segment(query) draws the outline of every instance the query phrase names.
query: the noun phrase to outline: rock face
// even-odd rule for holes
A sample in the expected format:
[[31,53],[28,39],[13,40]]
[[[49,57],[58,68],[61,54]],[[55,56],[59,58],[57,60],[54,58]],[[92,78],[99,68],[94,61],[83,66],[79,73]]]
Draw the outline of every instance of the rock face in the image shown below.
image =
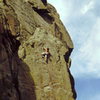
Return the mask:
[[[73,49],[73,44],[68,33],[60,20],[59,16],[56,10],[52,5],[48,4],[46,0],[0,0],[0,100],[75,100],[76,98],[76,93],[74,87],[74,80],[69,70],[71,63],[70,55]],[[49,48],[51,55],[47,63],[43,57],[42,59],[41,53],[43,52],[43,48]]]

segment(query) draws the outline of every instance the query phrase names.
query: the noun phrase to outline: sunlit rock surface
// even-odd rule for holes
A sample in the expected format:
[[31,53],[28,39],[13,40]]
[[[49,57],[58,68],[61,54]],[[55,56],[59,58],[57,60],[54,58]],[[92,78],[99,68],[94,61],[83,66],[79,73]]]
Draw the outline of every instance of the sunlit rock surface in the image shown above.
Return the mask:
[[[56,10],[52,5],[48,4],[46,0],[0,0],[0,100],[75,100],[76,96],[76,93],[74,87],[74,80],[69,70],[71,63],[70,55],[73,49],[73,44],[69,35],[62,23]],[[43,57],[42,59],[41,53],[43,52],[43,48],[49,48],[51,55],[47,63]]]

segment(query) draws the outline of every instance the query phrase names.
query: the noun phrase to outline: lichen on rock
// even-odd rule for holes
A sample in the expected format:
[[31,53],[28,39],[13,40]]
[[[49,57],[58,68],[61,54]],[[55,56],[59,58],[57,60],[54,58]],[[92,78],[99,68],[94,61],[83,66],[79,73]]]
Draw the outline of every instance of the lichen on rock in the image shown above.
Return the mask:
[[[70,72],[71,61],[70,56],[73,49],[73,44],[71,39],[66,29],[60,19],[59,15],[54,7],[48,3],[47,2],[46,0],[1,0],[0,3],[0,100],[75,100],[76,98],[76,93],[74,87],[74,80]],[[41,54],[42,53],[44,48],[49,48],[51,56],[47,64]]]

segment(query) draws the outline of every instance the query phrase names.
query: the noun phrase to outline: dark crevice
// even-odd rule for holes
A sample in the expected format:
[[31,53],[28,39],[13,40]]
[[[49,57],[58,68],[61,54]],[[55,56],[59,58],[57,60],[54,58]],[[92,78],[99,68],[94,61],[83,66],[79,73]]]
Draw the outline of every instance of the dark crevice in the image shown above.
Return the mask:
[[65,53],[64,58],[66,62],[67,64],[69,60],[69,58],[70,56],[73,49],[74,48],[68,48],[68,51]]
[[3,2],[6,6],[7,5],[7,1],[5,0],[3,0]]
[[[70,70],[67,66],[67,68],[69,75],[71,86],[71,87],[73,94],[73,98],[76,99],[77,98],[77,94],[75,90],[75,82],[73,77],[70,72]],[[69,48],[67,52],[65,53],[64,58],[67,64],[69,64],[69,66],[71,66],[71,62],[69,62],[69,59],[71,58],[69,58],[73,49],[74,48]]]
[[31,44],[31,47],[34,48],[35,46],[35,42]]
[[57,64],[60,60],[60,56],[58,56],[58,58],[56,62]]
[[62,39],[62,33],[61,33],[59,28],[57,24],[55,22],[55,36],[59,38],[61,41]]
[[48,9],[38,9],[34,7],[32,7],[34,11],[38,13],[47,23],[52,24],[54,20],[55,19],[51,16],[50,16],[48,11],[46,10]]
[[75,82],[73,76],[71,74],[69,68],[68,70],[69,76],[71,84],[71,86],[73,94],[73,98],[76,99],[77,98],[77,94],[75,88]]

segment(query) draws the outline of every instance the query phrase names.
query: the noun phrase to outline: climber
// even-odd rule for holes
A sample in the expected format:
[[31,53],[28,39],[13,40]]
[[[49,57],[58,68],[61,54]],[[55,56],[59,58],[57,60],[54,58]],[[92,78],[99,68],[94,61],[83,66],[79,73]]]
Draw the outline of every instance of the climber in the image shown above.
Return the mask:
[[42,54],[42,58],[45,58],[46,63],[48,63],[48,60],[52,60],[50,59],[51,55],[49,51],[49,48],[45,48],[43,49],[44,51]]

